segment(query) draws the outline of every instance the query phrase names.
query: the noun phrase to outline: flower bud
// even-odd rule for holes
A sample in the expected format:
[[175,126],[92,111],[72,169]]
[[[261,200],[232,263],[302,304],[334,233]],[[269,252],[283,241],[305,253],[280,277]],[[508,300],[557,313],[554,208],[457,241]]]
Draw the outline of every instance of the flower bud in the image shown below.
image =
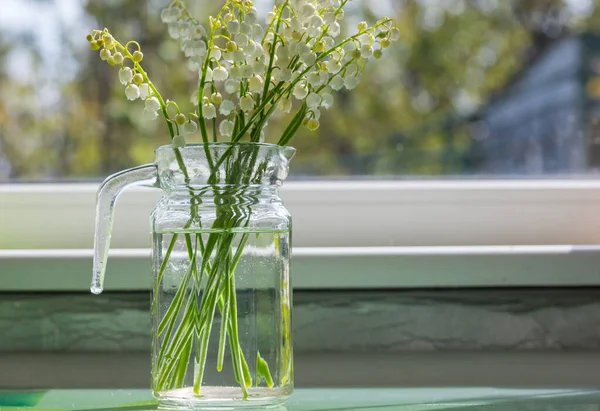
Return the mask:
[[110,58],[112,54],[109,50],[105,48],[100,51],[100,56],[101,60],[106,61]]
[[133,77],[133,82],[138,85],[142,85],[144,81],[143,77],[140,73],[136,73]]
[[132,60],[136,63],[140,63],[143,59],[143,53],[140,51],[136,51],[133,53]]
[[109,34],[107,34],[102,37],[102,38],[105,47],[109,49],[113,48],[115,46],[115,42],[113,37]]
[[237,50],[238,48],[237,44],[235,42],[231,41],[230,41],[226,44],[226,50],[229,52],[233,52]]
[[216,92],[212,94],[210,99],[212,102],[213,103],[217,105],[221,104],[223,101],[222,95],[218,92]]
[[306,127],[311,131],[315,131],[319,128],[320,124],[319,121],[313,118],[310,118],[306,123]]
[[176,123],[181,126],[182,125],[187,121],[187,119],[185,115],[181,113],[180,113],[176,115],[175,120]]

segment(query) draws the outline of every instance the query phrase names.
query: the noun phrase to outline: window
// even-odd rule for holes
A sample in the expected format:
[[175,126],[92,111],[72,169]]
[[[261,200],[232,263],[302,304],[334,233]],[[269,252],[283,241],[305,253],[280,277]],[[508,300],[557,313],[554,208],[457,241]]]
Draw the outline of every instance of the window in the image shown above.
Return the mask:
[[[282,193],[296,219],[297,286],[305,287],[326,286],[355,287],[479,285],[596,285],[598,229],[598,182],[593,179],[600,163],[599,151],[600,49],[600,7],[593,1],[403,0],[353,0],[346,21],[348,31],[360,20],[393,13],[403,33],[402,41],[377,63],[370,66],[357,90],[336,95],[336,106],[323,113],[322,127],[315,134],[303,129],[293,143],[298,149],[289,183]],[[38,278],[47,287],[87,287],[87,278],[80,278],[91,256],[94,194],[99,180],[117,170],[152,161],[154,148],[168,141],[162,123],[141,121],[141,105],[126,101],[115,71],[90,52],[85,37],[90,28],[109,26],[118,37],[140,40],[145,52],[148,69],[158,86],[172,99],[185,102],[193,77],[175,43],[169,40],[157,14],[165,2],[152,0],[143,7],[135,0],[101,2],[78,0],[4,0],[0,23],[0,182],[0,250],[4,289],[23,287],[18,273],[27,267],[52,267],[57,277]],[[118,205],[114,242],[115,264],[123,264],[130,277],[108,278],[108,287],[146,287],[147,216],[158,193],[135,191],[125,194]],[[323,264],[331,275],[325,279],[311,276],[315,264]],[[196,8],[212,13],[217,4],[208,0],[193,2]],[[271,136],[277,136],[285,125],[283,116],[272,121]],[[376,265],[377,269],[367,279],[360,274]],[[271,1],[256,0],[263,13]],[[491,268],[503,264],[504,274]]]
[[[593,174],[597,168],[598,100],[600,96],[600,37],[594,33],[600,23],[600,8],[595,2],[570,0],[548,1],[447,0],[442,2],[421,0],[351,1],[344,29],[350,31],[358,20],[393,14],[403,34],[400,44],[390,49],[378,63],[369,66],[358,89],[337,94],[335,105],[323,113],[322,127],[315,134],[303,129],[293,143],[299,150],[292,169],[295,178],[366,176],[565,176]],[[7,0],[0,18],[0,180],[98,179],[112,172],[152,161],[154,148],[168,142],[164,123],[141,121],[142,103],[126,102],[115,71],[90,51],[85,36],[91,28],[108,26],[121,39],[139,39],[145,51],[147,70],[166,96],[185,105],[196,74],[188,70],[185,59],[158,16],[166,1],[149,1],[140,10],[140,3],[133,0],[102,2],[67,0],[25,1]],[[203,0],[192,3],[201,16],[213,13],[220,3]],[[281,134],[286,118],[282,116],[272,122],[267,142]],[[265,14],[272,0],[257,0],[257,6]]]

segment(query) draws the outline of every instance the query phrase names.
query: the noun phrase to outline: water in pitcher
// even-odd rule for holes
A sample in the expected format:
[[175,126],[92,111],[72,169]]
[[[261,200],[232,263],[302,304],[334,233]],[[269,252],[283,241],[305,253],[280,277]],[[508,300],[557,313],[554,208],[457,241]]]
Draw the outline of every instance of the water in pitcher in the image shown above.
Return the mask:
[[[228,398],[258,401],[284,396],[293,389],[290,317],[291,299],[290,275],[288,271],[290,250],[289,231],[265,230],[261,231],[238,228],[225,230],[200,230],[157,233],[153,235],[154,270],[153,317],[154,321],[153,362],[153,390],[162,402],[172,401],[175,406],[178,398],[189,398],[192,391],[195,399]],[[246,391],[241,388],[241,381],[245,381]]]

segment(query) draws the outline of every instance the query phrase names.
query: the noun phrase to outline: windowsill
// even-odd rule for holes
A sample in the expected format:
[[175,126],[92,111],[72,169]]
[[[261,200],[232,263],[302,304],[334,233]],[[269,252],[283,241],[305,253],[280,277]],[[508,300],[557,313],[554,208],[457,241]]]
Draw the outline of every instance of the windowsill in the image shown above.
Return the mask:
[[[398,288],[479,287],[563,287],[600,286],[600,277],[596,274],[600,263],[600,247],[588,246],[565,246],[420,247],[324,247],[320,248],[296,247],[293,251],[293,284],[295,289],[365,289]],[[75,250],[0,250],[0,291],[69,291],[88,292],[91,279],[93,249]],[[145,249],[112,249],[109,254],[106,282],[106,290],[151,290],[150,250]]]

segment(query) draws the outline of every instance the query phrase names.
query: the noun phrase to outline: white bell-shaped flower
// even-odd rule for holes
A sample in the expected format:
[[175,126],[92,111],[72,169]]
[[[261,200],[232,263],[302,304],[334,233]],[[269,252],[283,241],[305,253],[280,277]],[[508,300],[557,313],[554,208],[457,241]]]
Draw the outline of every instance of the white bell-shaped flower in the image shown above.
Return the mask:
[[250,24],[256,24],[258,21],[258,13],[255,7],[250,7],[246,13],[244,21]]
[[313,92],[306,97],[306,103],[309,108],[317,108],[320,106],[321,102],[321,96]]
[[143,118],[148,121],[151,121],[156,119],[157,117],[158,119],[158,113],[159,112],[146,109],[144,109],[143,112]]
[[358,84],[359,82],[357,77],[353,75],[351,75],[344,78],[344,87],[345,85],[346,89],[351,90],[355,88]]
[[219,111],[222,115],[228,116],[229,115],[233,112],[235,108],[235,104],[230,100],[222,100],[224,101],[220,104]]
[[220,123],[219,127],[219,131],[222,136],[229,137],[232,135],[234,127],[234,123],[229,120],[225,120]]
[[253,67],[250,65],[246,64],[241,67],[241,70],[242,78],[247,79],[251,78],[254,73]]
[[213,70],[209,67],[206,68],[205,81],[208,82],[212,82],[213,80]]
[[363,44],[360,51],[361,53],[361,57],[364,58],[369,58],[373,56],[373,50],[371,46],[367,44]]
[[311,48],[310,47],[307,43],[303,42],[297,44],[295,52],[300,55],[302,56],[303,55],[311,52]]
[[308,23],[307,34],[311,37],[315,38],[320,36],[322,29],[323,21],[321,17],[317,15],[313,15],[315,16],[311,17]]
[[308,53],[302,54],[301,57],[302,60],[307,66],[311,66],[315,64],[316,60],[316,56],[314,53],[310,52]]
[[254,52],[251,57],[257,59],[261,58],[264,54],[264,49],[262,45],[258,42],[254,42],[253,44],[254,48]]
[[240,107],[243,111],[247,112],[251,111],[254,107],[254,99],[249,95],[244,95],[240,100]]
[[256,53],[256,43],[253,41],[248,41],[246,46],[245,46],[243,50],[246,55],[248,59],[253,59]]
[[263,60],[258,60],[253,63],[252,62],[253,72],[257,74],[262,74],[266,72],[266,65]]
[[161,11],[161,20],[165,23],[172,23],[176,21],[181,15],[181,9],[177,7],[169,7],[171,8],[166,8]]
[[213,81],[218,82],[222,82],[226,80],[229,76],[229,74],[226,68],[222,66],[218,67],[213,70]]
[[287,98],[280,100],[279,107],[280,111],[284,113],[290,113],[292,108],[292,103],[291,99]]
[[147,110],[156,112],[157,111],[161,108],[159,100],[155,97],[154,96],[149,98],[145,101],[145,109]]
[[239,88],[240,82],[231,78],[227,80],[226,80],[224,84],[225,91],[229,94],[232,94],[237,92]]
[[216,118],[217,114],[215,106],[211,103],[207,103],[209,104],[203,104],[203,117],[206,119],[211,119]]
[[198,126],[196,122],[192,120],[189,120],[184,123],[183,128],[184,133],[188,134],[192,134],[196,132],[198,130]]
[[248,15],[246,15],[245,21],[241,24],[240,33],[242,33],[249,37],[253,37],[253,28],[252,24],[254,24],[248,20]]
[[340,75],[336,75],[331,81],[330,84],[329,82],[331,88],[335,91],[337,91],[341,90],[344,86],[344,80]]
[[333,10],[329,10],[324,13],[323,14],[323,19],[326,25],[330,26],[337,22],[336,21],[335,13]]
[[286,58],[290,57],[290,48],[287,46],[281,46],[277,48],[276,52],[276,56],[280,59]]
[[328,32],[332,37],[336,37],[340,35],[341,31],[341,27],[338,22],[335,22],[335,21],[329,25],[329,29]]
[[328,61],[326,64],[327,71],[332,74],[336,74],[337,73],[341,70],[342,66],[341,66],[340,62],[332,59],[333,60]]
[[314,88],[318,87],[322,84],[322,80],[320,74],[320,72],[316,71],[318,72],[312,72],[312,73],[308,75],[307,80],[310,85]]
[[308,3],[306,4],[305,4],[300,8],[299,13],[300,18],[306,21],[308,20],[316,14],[316,10],[314,6],[312,4]]
[[304,85],[298,84],[293,88],[293,96],[299,100],[302,100],[308,96],[309,90]]
[[249,80],[248,82],[249,90],[254,93],[258,93],[263,91],[264,83],[263,79],[259,76],[257,75],[253,75]]
[[134,84],[130,84],[126,87],[125,92],[127,99],[132,101],[138,99],[140,96],[140,90],[138,86]]
[[332,94],[328,93],[325,93],[321,94],[321,98],[322,96],[321,106],[326,109],[328,109],[332,107],[334,103],[334,98]]
[[212,48],[214,49],[211,49],[210,57],[215,60],[218,61],[221,59],[222,55],[222,54],[221,50],[217,48]]
[[149,97],[150,93],[149,87],[148,83],[144,83],[139,86],[140,92],[140,99],[145,100]]
[[249,42],[249,39],[247,35],[242,33],[239,33],[235,35],[234,40],[237,45],[243,49],[245,49],[247,46]]
[[124,85],[130,84],[133,78],[133,71],[128,67],[122,67],[119,71],[118,73],[119,81]]
[[233,61],[237,63],[241,63],[246,61],[246,55],[243,51],[238,49],[232,53],[233,57]]
[[292,78],[292,70],[288,68],[285,68],[280,70],[276,73],[278,78],[280,81],[289,82]]
[[229,73],[230,78],[234,80],[238,80],[238,81],[242,79],[242,75],[241,68],[238,66],[234,66],[230,68]]
[[241,25],[239,21],[237,20],[232,20],[227,23],[227,28],[228,32],[235,35],[236,34],[240,32]]
[[262,25],[258,24],[254,24],[253,27],[253,36],[256,38],[261,38],[264,36],[265,32],[265,30]]

